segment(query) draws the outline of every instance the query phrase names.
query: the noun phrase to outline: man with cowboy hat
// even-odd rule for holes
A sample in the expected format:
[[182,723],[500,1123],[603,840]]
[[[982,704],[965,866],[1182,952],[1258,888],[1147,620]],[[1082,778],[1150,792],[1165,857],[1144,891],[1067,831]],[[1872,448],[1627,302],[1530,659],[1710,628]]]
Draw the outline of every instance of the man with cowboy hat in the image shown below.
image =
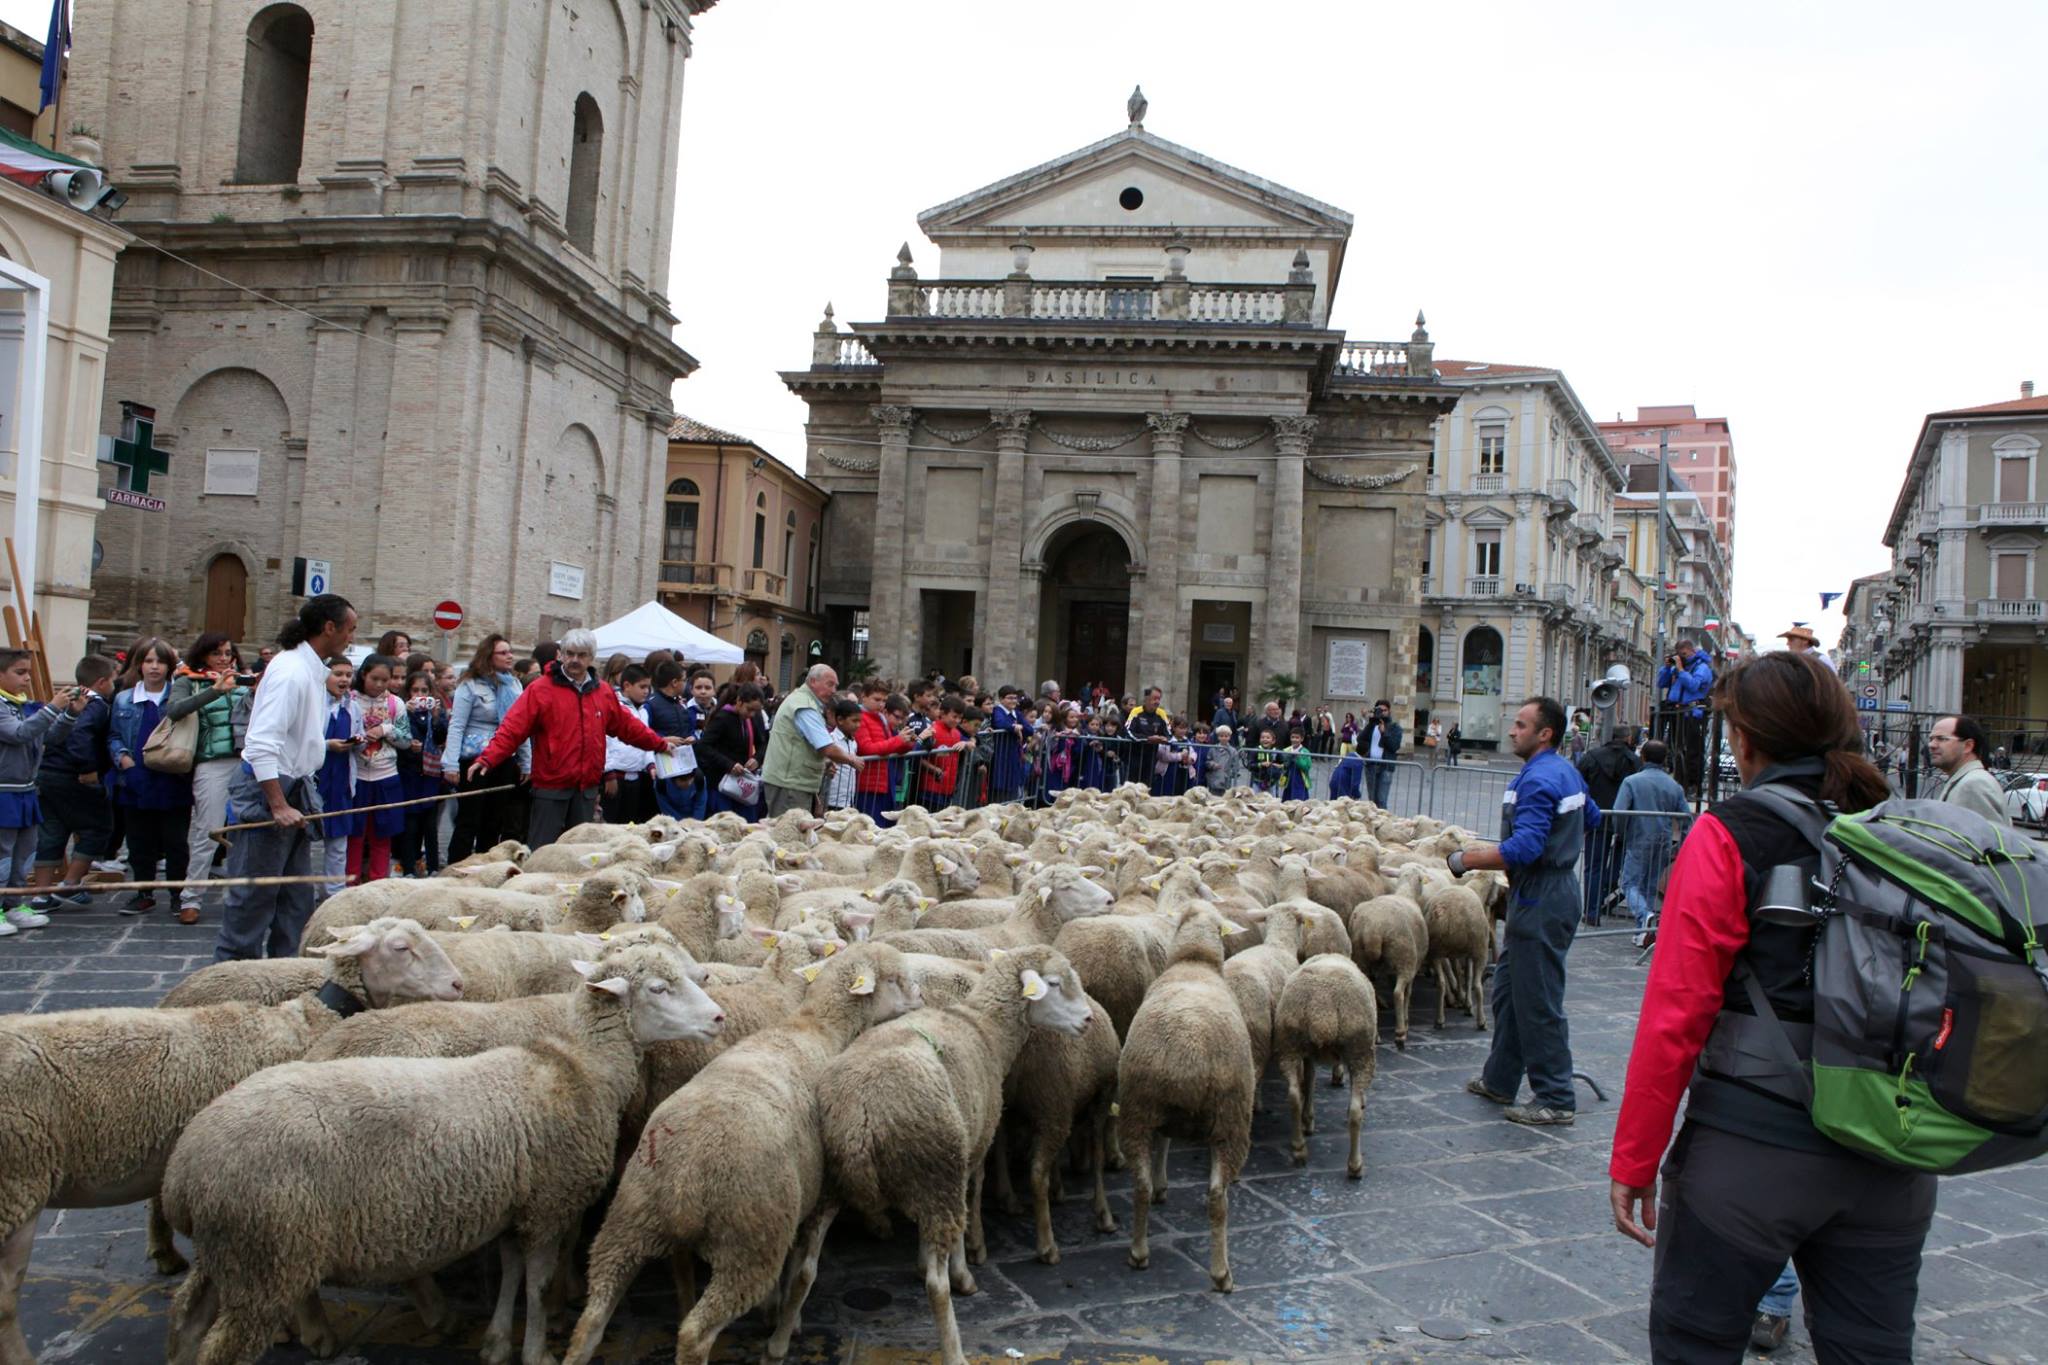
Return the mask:
[[1782,633],[1779,638],[1787,641],[1786,648],[1794,654],[1812,654],[1831,669],[1837,668],[1831,657],[1819,650],[1817,637],[1811,628],[1801,623]]

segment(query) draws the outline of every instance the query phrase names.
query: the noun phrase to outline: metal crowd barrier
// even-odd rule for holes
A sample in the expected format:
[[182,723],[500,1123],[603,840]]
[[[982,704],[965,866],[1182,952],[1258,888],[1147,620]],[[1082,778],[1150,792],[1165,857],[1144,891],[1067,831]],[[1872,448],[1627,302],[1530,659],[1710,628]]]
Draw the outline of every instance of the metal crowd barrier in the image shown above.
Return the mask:
[[1648,926],[1661,909],[1671,865],[1695,818],[1690,812],[1676,813],[1619,810],[1604,811],[1599,825],[1588,833],[1580,868],[1585,918],[1590,924],[1617,917],[1637,929]]

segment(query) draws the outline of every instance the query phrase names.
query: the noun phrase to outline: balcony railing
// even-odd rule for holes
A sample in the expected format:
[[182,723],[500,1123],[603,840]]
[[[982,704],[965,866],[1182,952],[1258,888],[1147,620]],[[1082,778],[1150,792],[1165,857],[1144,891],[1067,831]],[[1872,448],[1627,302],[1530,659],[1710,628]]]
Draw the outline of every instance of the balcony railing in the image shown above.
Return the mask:
[[[891,281],[890,315],[961,319],[1016,317],[1059,320],[1141,321],[1164,320],[1219,325],[1275,326],[1291,322],[1308,323],[1307,306],[1313,286],[1274,284],[1194,284],[1183,279],[1118,281],[1084,280],[965,280]],[[1406,373],[1407,350],[1400,351],[1401,372]]]
[[2048,524],[2048,503],[2035,502],[2031,503],[2001,502],[1979,505],[1976,509],[1976,519],[1980,524],[1997,525],[2037,525]]
[[2013,599],[1993,598],[1976,600],[1974,611],[1976,619],[1984,621],[2039,621],[2044,619],[2044,602],[2038,599]]
[[1486,493],[1498,493],[1506,488],[1506,475],[1502,473],[1481,473],[1474,476],[1473,484],[1475,492]]
[[742,591],[745,596],[783,601],[787,580],[786,575],[758,568],[749,568],[742,572]]
[[1483,597],[1499,596],[1501,592],[1501,578],[1497,575],[1476,575],[1467,577],[1466,592],[1468,596]]
[[1425,573],[1420,576],[1420,594],[1425,597],[1433,596],[1436,591],[1436,576],[1432,573]]
[[1575,603],[1575,591],[1569,583],[1551,582],[1544,585],[1543,592],[1545,599],[1555,604],[1570,607]]
[[659,590],[665,592],[714,593],[722,588],[730,592],[732,586],[733,566],[714,562],[666,560],[660,562]]
[[1605,518],[1597,512],[1582,512],[1573,517],[1572,528],[1589,543],[1595,543],[1606,540],[1608,533]]
[[1547,493],[1551,503],[1550,515],[1569,515],[1577,511],[1577,490],[1575,481],[1568,479],[1554,479],[1548,482]]
[[1191,321],[1237,324],[1276,324],[1284,321],[1284,296],[1278,288],[1266,286],[1218,285],[1190,286],[1188,297],[1188,316]]

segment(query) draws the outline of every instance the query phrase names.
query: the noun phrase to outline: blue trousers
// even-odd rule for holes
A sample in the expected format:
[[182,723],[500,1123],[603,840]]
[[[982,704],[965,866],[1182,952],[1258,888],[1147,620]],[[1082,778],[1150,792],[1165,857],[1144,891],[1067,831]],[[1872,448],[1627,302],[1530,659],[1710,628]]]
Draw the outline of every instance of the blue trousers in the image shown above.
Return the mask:
[[1383,809],[1388,808],[1388,801],[1394,770],[1392,763],[1385,760],[1366,760],[1366,778],[1368,799],[1375,805]]
[[1608,889],[1605,884],[1605,857],[1607,834],[1604,829],[1597,828],[1586,831],[1582,870],[1585,921],[1590,925],[1598,925],[1599,907]]
[[1776,1280],[1757,1305],[1757,1313],[1778,1317],[1790,1318],[1799,1290],[1799,1281],[1794,1267],[1788,1262]]
[[[226,892],[222,921],[216,944],[215,961],[294,957],[299,953],[302,934],[314,907],[316,886],[309,882],[282,886],[234,886]],[[290,831],[274,827],[236,832],[229,847],[225,875],[230,878],[311,875],[311,850],[319,821],[309,821]],[[250,814],[267,811],[259,785],[244,764],[236,770],[229,787],[232,808]],[[286,799],[298,810],[317,814],[320,808],[310,780],[296,779],[286,787]]]
[[1524,873],[1511,893],[1502,951],[1496,963],[1490,998],[1494,1029],[1490,1053],[1482,1073],[1486,1087],[1500,1094],[1514,1096],[1526,1074],[1538,1105],[1574,1112],[1576,1104],[1564,1001],[1566,956],[1581,917],[1579,888],[1571,868],[1534,870]]

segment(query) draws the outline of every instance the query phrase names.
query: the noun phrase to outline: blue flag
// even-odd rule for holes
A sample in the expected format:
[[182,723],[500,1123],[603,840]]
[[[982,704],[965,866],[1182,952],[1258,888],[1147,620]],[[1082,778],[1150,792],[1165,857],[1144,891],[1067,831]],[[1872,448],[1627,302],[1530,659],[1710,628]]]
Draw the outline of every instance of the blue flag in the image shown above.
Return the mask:
[[1820,592],[1821,610],[1826,611],[1833,601],[1843,596],[1843,592]]
[[68,15],[68,0],[54,0],[42,62],[40,83],[41,101],[38,112],[57,102],[60,93],[64,61],[71,39],[71,32]]

